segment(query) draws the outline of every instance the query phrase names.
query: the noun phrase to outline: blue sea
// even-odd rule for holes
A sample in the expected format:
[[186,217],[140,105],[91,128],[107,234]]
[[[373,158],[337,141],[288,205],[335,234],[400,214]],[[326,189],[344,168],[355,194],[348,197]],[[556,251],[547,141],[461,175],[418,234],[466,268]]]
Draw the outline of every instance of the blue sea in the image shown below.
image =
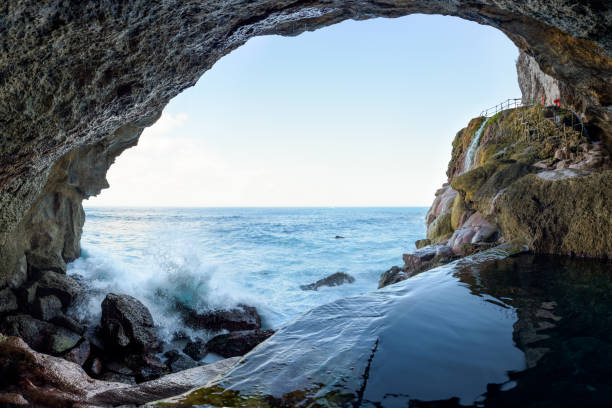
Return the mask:
[[[264,327],[277,329],[286,325],[299,315],[315,307],[341,298],[375,290],[380,274],[392,266],[402,264],[401,255],[414,249],[414,241],[425,236],[425,216],[427,208],[404,208],[86,208],[86,219],[82,239],[82,256],[69,265],[68,273],[82,279],[92,292],[87,304],[80,305],[78,312],[83,319],[94,320],[99,318],[101,302],[107,292],[124,293],[139,298],[150,310],[163,338],[169,339],[174,331],[184,329],[177,315],[172,312],[171,300],[177,300],[201,311],[228,308],[241,303],[255,306],[261,315]],[[300,290],[300,285],[312,283],[337,271],[343,271],[355,277],[355,283],[311,291]]]

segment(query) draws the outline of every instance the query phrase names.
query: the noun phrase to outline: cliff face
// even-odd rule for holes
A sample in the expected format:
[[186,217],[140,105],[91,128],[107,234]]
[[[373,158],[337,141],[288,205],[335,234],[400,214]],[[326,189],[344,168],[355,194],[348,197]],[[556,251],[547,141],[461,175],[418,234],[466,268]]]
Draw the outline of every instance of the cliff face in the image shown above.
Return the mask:
[[[601,142],[593,141],[586,129],[569,109],[534,105],[503,111],[490,118],[476,118],[457,134],[453,143],[452,157],[448,167],[448,182],[437,192],[435,200],[427,216],[428,229],[427,234],[431,244],[447,244],[457,257],[508,240],[522,244],[537,252],[607,258],[612,256],[612,210],[608,203],[612,201],[612,163],[609,152]],[[537,82],[539,87],[551,86],[551,78],[544,78],[548,83]]]
[[149,0],[117,1],[9,0],[0,5],[0,123],[2,134],[0,145],[0,258],[0,287],[18,284],[27,270],[50,269],[65,270],[65,263],[79,255],[78,244],[83,217],[80,201],[105,187],[104,174],[116,155],[136,142],[143,128],[151,124],[171,98],[190,86],[221,57],[254,36],[266,34],[294,35],[348,19],[366,19],[376,17],[395,17],[416,13],[453,15],[501,29],[527,56],[521,58],[529,64],[519,64],[523,90],[538,94],[542,86],[532,83],[549,74],[557,85],[564,104],[573,108],[588,122],[590,132],[610,144],[612,140],[609,117],[612,58],[612,41],[608,32],[612,18],[609,5],[602,1],[556,2],[541,0],[526,2],[501,0],[451,1],[264,1],[229,1],[215,2],[167,0],[158,3]]

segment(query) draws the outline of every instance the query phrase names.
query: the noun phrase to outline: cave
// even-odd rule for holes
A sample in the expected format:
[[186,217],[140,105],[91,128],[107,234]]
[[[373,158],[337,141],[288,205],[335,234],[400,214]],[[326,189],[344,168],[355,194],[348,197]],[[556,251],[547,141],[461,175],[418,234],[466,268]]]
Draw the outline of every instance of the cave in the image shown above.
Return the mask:
[[[417,13],[455,16],[499,29],[521,50],[517,66],[523,101],[542,100],[543,105],[553,105],[558,99],[583,125],[591,140],[612,151],[611,101],[612,45],[610,37],[610,6],[604,1],[558,2],[554,4],[543,0],[526,3],[513,1],[312,1],[238,2],[166,1],[158,4],[147,0],[95,2],[50,1],[44,8],[33,1],[9,1],[0,7],[0,126],[2,133],[0,164],[0,291],[18,291],[34,276],[48,272],[65,275],[67,264],[78,258],[85,214],[81,202],[107,188],[106,173],[119,153],[135,145],[144,129],[153,124],[171,99],[194,84],[215,62],[253,37],[271,34],[293,36],[350,19],[393,18]],[[589,176],[588,182],[564,181],[562,186],[539,188],[532,206],[517,204],[525,191],[517,187],[500,200],[499,220],[505,236],[536,253],[612,258],[611,217],[606,205],[612,192],[610,171],[605,169]],[[366,379],[379,344],[378,340],[359,346],[362,353],[372,353],[362,377]],[[560,219],[578,206],[584,210],[576,212],[579,229],[568,228]],[[434,214],[431,237],[434,241],[444,234],[440,211]],[[284,395],[282,400],[265,402],[270,406],[292,404],[301,395]],[[553,225],[558,223],[573,242],[558,238]],[[64,381],[56,376],[55,387],[70,389],[70,380]],[[258,364],[258,354],[237,378]],[[458,188],[473,181],[462,178],[451,185]],[[91,389],[78,393],[77,400],[86,401]],[[479,198],[466,187],[465,201]],[[517,165],[510,170],[523,177],[525,169]],[[363,390],[356,392],[357,406],[363,402]],[[435,200],[447,200],[448,187]],[[540,195],[552,196],[552,203],[543,203]],[[473,133],[483,122],[468,124]],[[210,401],[209,396],[198,395],[195,401]],[[534,212],[543,216],[530,224]],[[568,196],[581,199],[567,205]],[[498,204],[496,195],[485,203]],[[449,179],[459,173],[449,168]],[[10,344],[10,353],[20,348]],[[450,212],[444,223],[452,223]]]

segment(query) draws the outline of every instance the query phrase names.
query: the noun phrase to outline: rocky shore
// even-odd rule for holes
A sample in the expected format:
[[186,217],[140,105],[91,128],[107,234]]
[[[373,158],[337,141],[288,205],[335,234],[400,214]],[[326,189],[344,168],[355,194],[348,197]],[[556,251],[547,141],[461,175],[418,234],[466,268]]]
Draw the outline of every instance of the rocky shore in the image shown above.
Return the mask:
[[[232,374],[190,400],[211,402],[213,394],[224,394],[220,403],[239,401],[225,388],[250,376],[271,390],[268,400],[256,399],[258,406],[291,406],[315,394],[305,386],[320,387],[305,373],[310,372],[329,382],[329,361],[334,361],[350,381],[348,396],[334,391],[324,395],[328,402],[359,404],[367,397],[365,383],[379,345],[377,334],[391,342],[400,336],[388,322],[402,322],[414,290],[433,308],[437,305],[415,282],[425,280],[443,294],[452,280],[443,272],[474,259],[499,256],[498,251],[529,249],[537,253],[608,259],[612,257],[612,167],[609,160],[612,147],[612,52],[610,7],[603,2],[495,1],[388,1],[236,2],[130,1],[64,3],[8,0],[0,8],[0,285],[0,406],[86,406],[140,404],[175,395],[202,385],[228,370]],[[200,330],[219,331],[217,338],[188,338],[182,348],[168,348],[159,341],[151,315],[140,301],[122,294],[108,294],[101,307],[100,326],[80,321],[69,312],[83,293],[83,284],[66,275],[66,265],[80,256],[80,239],[85,215],[81,203],[108,186],[105,174],[121,151],[136,145],[143,129],[154,123],[169,100],[191,85],[219,59],[254,36],[268,34],[295,35],[345,20],[401,16],[416,13],[452,15],[501,29],[520,49],[517,71],[525,107],[474,119],[454,138],[446,182],[438,192],[427,217],[427,237],[417,243],[417,250],[404,256],[404,265],[392,268],[382,275],[379,287],[406,281],[362,297],[356,305],[349,300],[316,310],[254,351],[234,372],[235,358],[197,366],[209,348],[224,356],[243,355],[273,333],[263,329],[257,312],[245,305],[218,314],[180,308],[185,324]],[[516,329],[521,342],[550,322],[531,323],[555,308],[534,292],[540,306],[520,309],[523,326]],[[297,370],[303,375],[291,394],[271,392],[292,388],[269,379],[265,373],[285,372],[290,379]],[[311,346],[327,352],[307,353],[297,338],[308,338]],[[411,320],[397,327],[412,333],[423,327]],[[593,343],[599,355],[609,355],[598,337]],[[413,349],[402,344],[388,361]],[[458,332],[478,323],[467,320],[457,327]],[[568,298],[551,292],[550,296],[562,303]],[[436,267],[438,273],[416,275]],[[334,315],[338,324],[324,323]],[[358,370],[344,372],[354,362]],[[382,401],[385,396],[371,396],[373,401]],[[379,377],[392,383],[393,375]],[[495,284],[486,293],[497,294]],[[329,355],[330,347],[341,351]]]

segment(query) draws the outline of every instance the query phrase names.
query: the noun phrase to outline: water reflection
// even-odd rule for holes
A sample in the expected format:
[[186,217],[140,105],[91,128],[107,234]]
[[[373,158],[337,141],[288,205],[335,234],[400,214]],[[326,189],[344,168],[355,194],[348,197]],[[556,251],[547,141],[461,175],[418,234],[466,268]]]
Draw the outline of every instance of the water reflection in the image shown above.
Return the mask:
[[198,404],[242,406],[451,407],[609,407],[612,395],[611,367],[612,363],[612,264],[594,261],[523,255],[505,258],[503,253],[493,252],[423,273],[403,282],[375,292],[338,301],[315,309],[296,320],[252,352],[231,372],[208,387],[173,400],[169,404]]

